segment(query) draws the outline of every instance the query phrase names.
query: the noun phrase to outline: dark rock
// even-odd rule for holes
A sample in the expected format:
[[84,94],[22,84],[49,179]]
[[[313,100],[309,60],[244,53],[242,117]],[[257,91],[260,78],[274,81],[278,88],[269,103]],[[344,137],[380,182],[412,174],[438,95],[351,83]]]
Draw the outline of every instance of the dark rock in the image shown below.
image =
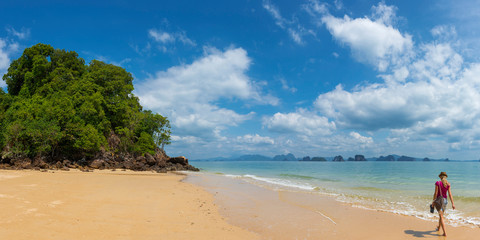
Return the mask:
[[179,156],[181,157],[173,157],[168,159],[167,162],[171,163],[178,164],[176,163],[183,165],[188,165],[188,159],[183,156]]
[[15,168],[20,169],[31,169],[32,167],[32,163],[31,159],[27,158],[19,158],[17,159],[12,159],[11,162],[14,166]]
[[337,155],[339,156],[335,156],[333,160],[335,162],[344,162],[345,161],[341,155]]
[[167,165],[167,161],[165,159],[161,159],[163,160],[157,162],[157,166],[161,168],[165,168]]
[[363,156],[365,155],[355,155],[355,157],[354,161],[366,161],[365,157]]
[[321,157],[314,157],[310,160],[313,161],[317,161],[324,162],[327,160],[325,158]]
[[402,156],[398,158],[397,161],[415,161],[415,158],[406,156]]
[[90,167],[91,167],[95,169],[99,169],[104,167],[105,163],[105,161],[100,159],[95,159],[94,162],[93,160],[91,164],[90,162]]
[[147,153],[145,155],[146,163],[151,166],[155,165],[157,162],[156,160],[151,154]]
[[55,168],[60,169],[62,169],[64,166],[62,162],[58,161],[57,161],[55,165]]
[[135,160],[135,162],[144,163],[142,164],[147,164],[147,161],[145,157],[143,156],[138,156]]
[[68,168],[73,168],[74,166],[70,160],[63,160],[63,165],[67,167]]
[[351,157],[350,157],[346,160],[349,161],[355,161],[355,159]]
[[303,157],[302,161],[310,161],[311,160],[309,156],[305,156],[307,157]]
[[154,155],[147,153],[143,156],[136,156],[132,153],[124,152],[120,151],[120,139],[115,134],[111,134],[108,139],[108,148],[101,147],[101,149],[90,157],[79,155],[73,156],[69,156],[71,160],[67,160],[66,156],[42,157],[37,157],[32,160],[28,158],[13,158],[4,156],[0,160],[0,169],[27,169],[31,168],[42,171],[53,170],[61,170],[68,171],[72,168],[76,168],[84,172],[89,172],[95,169],[120,169],[125,170],[161,172],[186,170],[193,171],[199,171],[199,169],[189,165],[188,159],[183,156],[171,158],[161,149],[157,148]]
[[86,167],[88,163],[86,159],[84,158],[83,158],[77,161],[77,163],[78,165],[83,166],[85,167],[85,165]]
[[38,157],[36,158],[35,158],[33,162],[33,166],[36,167],[43,169],[49,168],[48,167],[48,165],[42,158]]

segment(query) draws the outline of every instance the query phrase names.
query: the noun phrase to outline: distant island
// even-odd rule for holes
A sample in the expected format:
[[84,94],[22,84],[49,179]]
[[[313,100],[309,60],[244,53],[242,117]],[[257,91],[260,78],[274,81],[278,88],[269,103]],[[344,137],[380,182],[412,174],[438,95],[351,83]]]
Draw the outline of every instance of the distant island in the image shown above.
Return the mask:
[[[203,159],[197,159],[191,161],[290,161],[313,162],[348,162],[381,161],[413,162],[416,161],[428,162],[451,161],[460,161],[458,160],[451,160],[447,158],[441,159],[431,159],[426,157],[422,158],[412,157],[403,155],[401,156],[392,154],[392,155],[383,156],[367,158],[364,155],[358,154],[354,156],[345,158],[343,156],[339,155],[332,157],[323,157],[317,156],[313,157],[307,156],[300,158],[295,157],[295,155],[291,153],[286,154],[276,155],[273,157],[269,157],[262,155],[257,154],[249,155],[245,155],[234,157],[230,157],[228,158],[222,157]],[[477,162],[480,160],[465,160],[473,163],[473,161]]]
[[143,110],[138,98],[133,93],[132,74],[120,67],[93,59],[88,65],[73,51],[55,49],[49,45],[40,43],[24,50],[19,58],[12,61],[7,73],[3,77],[7,85],[7,93],[0,87],[0,169],[63,169],[76,168],[86,171],[94,169],[114,169],[119,168],[135,170],[150,170],[161,172],[172,170],[198,170],[189,164],[186,157],[169,157],[163,150],[164,145],[170,144],[170,124],[167,118],[148,110]]

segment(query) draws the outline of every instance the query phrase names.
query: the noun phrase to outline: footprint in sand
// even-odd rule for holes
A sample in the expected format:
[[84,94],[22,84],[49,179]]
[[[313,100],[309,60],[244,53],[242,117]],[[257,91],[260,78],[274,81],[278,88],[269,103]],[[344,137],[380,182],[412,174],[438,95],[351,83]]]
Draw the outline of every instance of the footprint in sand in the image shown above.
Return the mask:
[[64,202],[60,200],[56,200],[51,202],[48,204],[48,206],[53,208],[63,203]]

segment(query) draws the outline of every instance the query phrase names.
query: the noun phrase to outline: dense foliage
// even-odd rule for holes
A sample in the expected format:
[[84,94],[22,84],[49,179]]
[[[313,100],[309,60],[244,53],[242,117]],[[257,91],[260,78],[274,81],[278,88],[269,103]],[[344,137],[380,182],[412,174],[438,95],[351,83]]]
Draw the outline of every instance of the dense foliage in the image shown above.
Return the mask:
[[[145,153],[154,153],[156,147],[170,143],[170,123],[165,117],[142,108],[137,97],[133,95],[132,75],[123,68],[95,60],[86,65],[76,52],[57,49],[45,44],[38,44],[32,47],[25,49],[21,57],[13,61],[3,78],[7,84],[8,93],[0,89],[0,146],[2,158],[45,157],[50,159],[63,158],[77,159],[89,158],[101,149],[118,153],[125,152],[141,155]],[[108,139],[113,135],[120,140],[115,150],[108,143]]]

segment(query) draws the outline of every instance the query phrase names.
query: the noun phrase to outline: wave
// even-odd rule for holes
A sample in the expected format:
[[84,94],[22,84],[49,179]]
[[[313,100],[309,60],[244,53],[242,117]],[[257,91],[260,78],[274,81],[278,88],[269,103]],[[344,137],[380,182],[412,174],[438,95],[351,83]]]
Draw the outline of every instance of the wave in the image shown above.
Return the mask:
[[383,192],[392,192],[396,190],[382,188],[372,187],[361,186],[357,187],[353,187],[349,189],[356,190],[368,191]]
[[[283,173],[276,175],[280,177],[266,177],[249,174],[236,175],[230,174],[224,174],[223,176],[242,180],[263,187],[276,190],[303,191],[312,192],[333,197],[338,201],[346,203],[354,207],[377,211],[383,211],[401,215],[410,216],[429,221],[438,221],[438,214],[431,214],[429,211],[428,202],[429,196],[418,196],[401,201],[385,198],[380,196],[392,196],[392,192],[397,192],[395,190],[373,187],[355,187],[344,189],[318,187],[314,184],[315,180],[324,181],[323,179],[309,176]],[[468,214],[459,210],[448,210],[446,214],[447,223],[456,226],[471,226],[480,227],[480,217],[475,216],[468,216]],[[467,203],[471,203],[477,205],[480,201],[480,197],[473,197],[455,196],[455,201]],[[356,194],[355,190],[365,191],[374,194],[369,196],[361,196],[364,194]],[[218,175],[222,175],[218,172],[213,174]],[[354,192],[348,191],[347,189],[353,190]]]
[[318,178],[310,176],[300,175],[295,174],[281,173],[283,174],[278,174],[278,176],[282,177],[293,178],[309,180],[318,179]]
[[301,183],[293,181],[287,179],[275,178],[261,177],[254,175],[248,174],[242,175],[238,175],[226,174],[223,176],[234,178],[239,178],[245,180],[256,181],[251,183],[264,183],[269,184],[274,186],[291,188],[310,191],[314,191],[318,190],[318,188],[309,184],[305,183]]

